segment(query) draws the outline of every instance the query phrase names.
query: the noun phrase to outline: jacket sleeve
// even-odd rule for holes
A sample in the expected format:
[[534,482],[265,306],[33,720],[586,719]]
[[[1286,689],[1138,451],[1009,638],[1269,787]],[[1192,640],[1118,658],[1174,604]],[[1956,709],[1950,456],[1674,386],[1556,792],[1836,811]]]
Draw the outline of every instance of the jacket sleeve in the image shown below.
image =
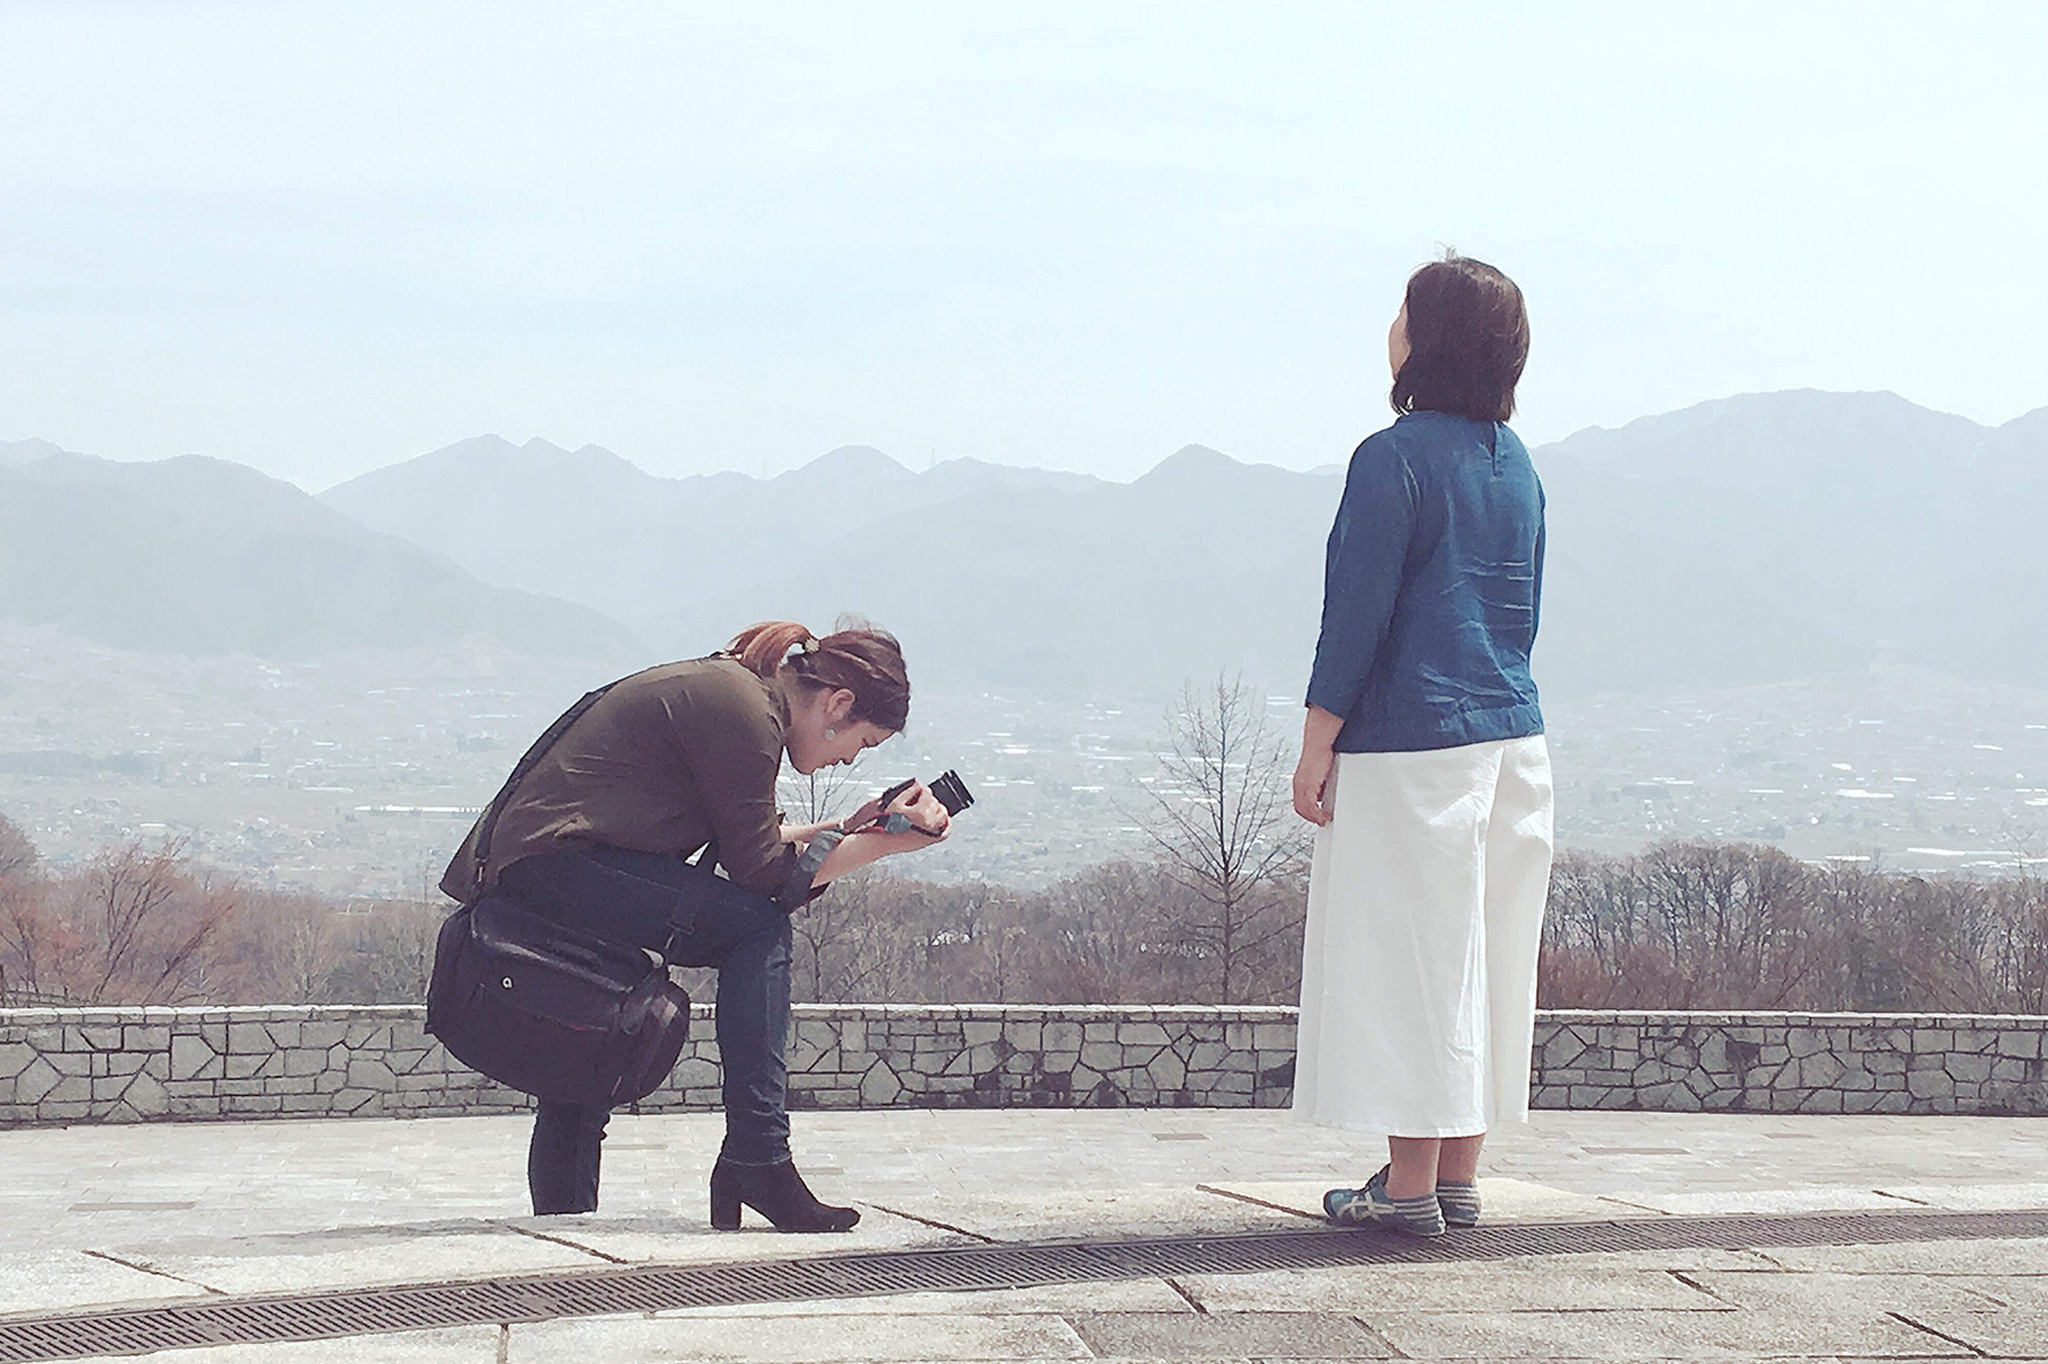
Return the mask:
[[1307,697],[1307,703],[1348,718],[1359,701],[1390,624],[1415,523],[1419,496],[1415,481],[1389,433],[1383,432],[1363,442],[1352,458],[1339,508],[1327,543],[1324,603],[1319,637]]
[[1547,528],[1547,500],[1539,480],[1537,486],[1538,516],[1533,558],[1534,577],[1531,607],[1530,639],[1532,647],[1539,629],[1544,574]]

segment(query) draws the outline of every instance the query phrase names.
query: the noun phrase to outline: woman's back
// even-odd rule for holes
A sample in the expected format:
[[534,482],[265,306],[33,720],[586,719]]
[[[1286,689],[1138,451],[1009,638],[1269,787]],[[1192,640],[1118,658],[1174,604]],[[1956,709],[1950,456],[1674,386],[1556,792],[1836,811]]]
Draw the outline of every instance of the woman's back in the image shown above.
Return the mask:
[[442,889],[465,900],[495,881],[496,872],[525,856],[597,844],[664,855],[687,855],[715,836],[721,840],[721,856],[735,880],[760,890],[778,890],[796,856],[781,841],[774,797],[788,710],[779,691],[731,657],[716,656],[655,666],[620,680],[573,726],[524,779],[501,813],[482,880],[475,878],[472,832],[451,864]]
[[1336,749],[1349,752],[1426,750],[1541,733],[1542,719],[1529,662],[1538,624],[1544,539],[1542,489],[1525,447],[1507,426],[1434,411],[1411,412],[1364,442],[1353,456],[1342,503],[1328,542],[1324,620],[1308,700],[1346,719]]

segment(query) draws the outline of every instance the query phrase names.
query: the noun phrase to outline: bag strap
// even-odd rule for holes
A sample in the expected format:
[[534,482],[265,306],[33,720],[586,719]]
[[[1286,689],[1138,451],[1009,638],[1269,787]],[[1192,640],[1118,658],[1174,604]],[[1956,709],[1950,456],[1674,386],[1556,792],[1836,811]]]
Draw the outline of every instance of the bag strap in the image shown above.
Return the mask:
[[615,685],[616,681],[588,692],[562,714],[536,739],[516,765],[480,820],[472,849],[473,885],[482,886],[492,836],[496,822],[518,786],[559,738],[587,711]]

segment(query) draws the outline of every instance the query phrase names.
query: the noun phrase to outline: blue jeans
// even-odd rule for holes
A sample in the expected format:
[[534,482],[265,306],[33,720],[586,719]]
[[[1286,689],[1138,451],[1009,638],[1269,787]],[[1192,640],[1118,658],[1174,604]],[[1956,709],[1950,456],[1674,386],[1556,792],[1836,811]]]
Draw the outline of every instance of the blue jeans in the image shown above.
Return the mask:
[[[716,1034],[721,1057],[726,1134],[720,1158],[737,1164],[770,1165],[790,1160],[785,1049],[790,1004],[791,928],[788,915],[764,900],[760,906],[699,905],[679,858],[599,846],[587,850],[529,857],[504,868],[499,880],[506,891],[532,911],[662,952],[675,964],[718,968]],[[590,1211],[596,1208],[601,1145],[610,1110],[607,1106],[539,1102],[527,1167],[535,1214]]]

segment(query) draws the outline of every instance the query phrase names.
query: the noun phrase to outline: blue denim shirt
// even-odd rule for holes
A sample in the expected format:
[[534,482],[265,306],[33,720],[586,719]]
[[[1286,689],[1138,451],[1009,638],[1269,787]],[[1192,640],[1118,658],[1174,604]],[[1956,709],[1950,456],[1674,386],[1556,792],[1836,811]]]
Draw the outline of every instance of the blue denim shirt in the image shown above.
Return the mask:
[[1324,608],[1307,701],[1346,719],[1335,746],[1339,752],[1420,751],[1540,734],[1544,726],[1528,663],[1538,624],[1544,545],[1544,495],[1524,445],[1505,425],[1434,412],[1415,412],[1366,439],[1353,455],[1327,550]]

